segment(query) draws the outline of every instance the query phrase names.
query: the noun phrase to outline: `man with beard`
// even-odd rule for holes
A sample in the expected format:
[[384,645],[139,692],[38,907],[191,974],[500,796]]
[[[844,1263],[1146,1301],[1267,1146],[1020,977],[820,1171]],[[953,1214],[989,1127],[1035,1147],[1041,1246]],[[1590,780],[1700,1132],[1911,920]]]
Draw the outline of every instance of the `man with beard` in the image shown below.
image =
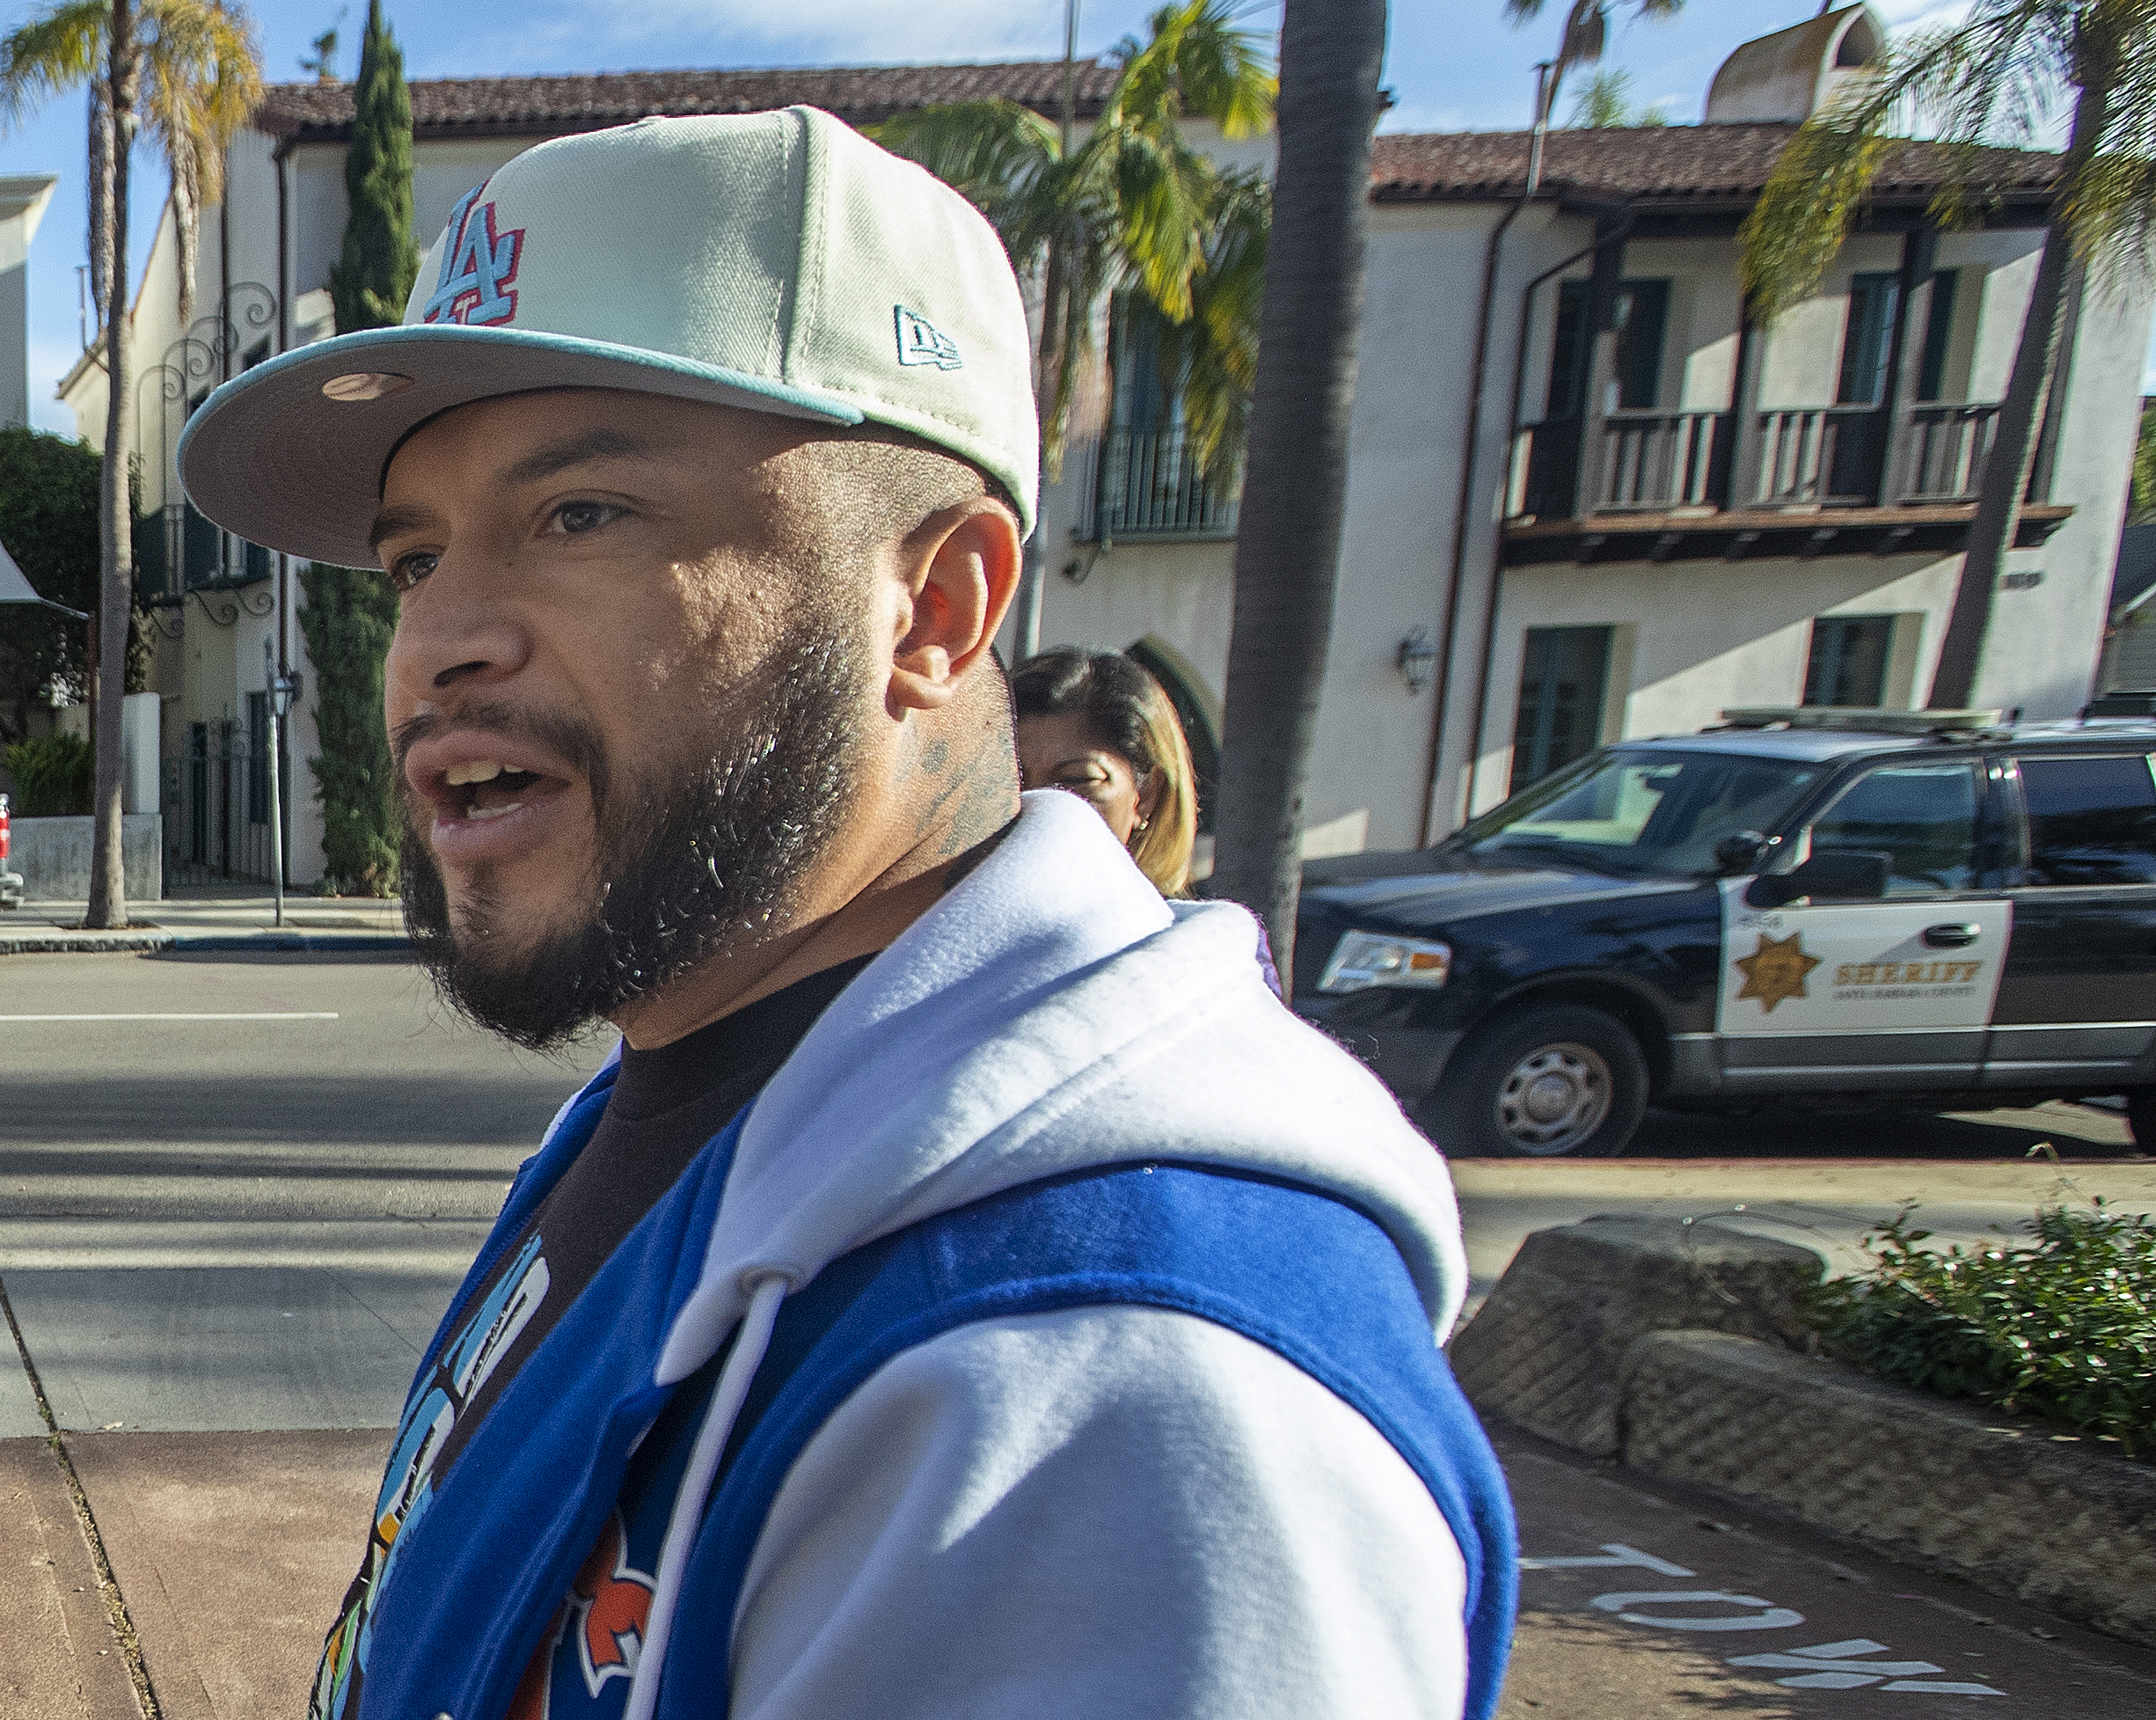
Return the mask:
[[201,510],[252,540],[328,561],[375,556],[400,597],[384,698],[401,778],[409,921],[442,993],[474,1021],[538,1049],[610,1021],[620,1050],[557,1118],[429,1347],[398,1431],[363,1563],[327,1638],[311,1711],[330,1720],[669,1716],[1486,1716],[1495,1707],[1512,1603],[1510,1522],[1502,1477],[1437,1350],[1465,1285],[1457,1220],[1443,1165],[1364,1071],[1281,1008],[1260,977],[1253,923],[1232,906],[1163,903],[1087,807],[1052,791],[1020,799],[1007,696],[992,651],[1034,511],[1037,455],[1024,303],[994,233],[956,194],[812,109],[642,124],[540,145],[462,200],[423,267],[403,324],[288,353],[222,388],[190,422],[182,472]]

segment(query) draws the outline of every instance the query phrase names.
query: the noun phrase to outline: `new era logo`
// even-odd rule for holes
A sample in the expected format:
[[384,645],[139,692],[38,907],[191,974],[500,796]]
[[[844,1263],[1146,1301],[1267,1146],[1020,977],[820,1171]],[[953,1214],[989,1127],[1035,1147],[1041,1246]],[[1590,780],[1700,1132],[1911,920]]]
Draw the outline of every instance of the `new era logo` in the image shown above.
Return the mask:
[[962,368],[962,360],[955,342],[925,318],[900,305],[894,305],[899,362],[902,366],[933,365],[946,370]]

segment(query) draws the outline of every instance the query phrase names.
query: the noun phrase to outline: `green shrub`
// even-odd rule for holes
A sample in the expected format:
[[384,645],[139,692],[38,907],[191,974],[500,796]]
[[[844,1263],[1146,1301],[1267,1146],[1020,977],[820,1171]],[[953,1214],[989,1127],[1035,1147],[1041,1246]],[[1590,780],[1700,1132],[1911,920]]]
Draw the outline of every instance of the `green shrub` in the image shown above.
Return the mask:
[[85,816],[91,812],[94,789],[94,753],[88,743],[70,735],[55,733],[18,743],[5,750],[4,759],[16,787],[10,813],[24,817]]
[[2044,1208],[2028,1226],[2034,1240],[1966,1253],[1957,1247],[1934,1253],[1918,1247],[1931,1233],[1911,1226],[1911,1210],[1867,1238],[1873,1265],[1863,1274],[1827,1282],[1811,1293],[1808,1310],[1832,1349],[1879,1377],[1950,1397],[1967,1398],[2029,1414],[2118,1445],[2130,1457],[2156,1458],[2156,1227],[2148,1216],[2114,1212],[2100,1199],[2085,1209]]

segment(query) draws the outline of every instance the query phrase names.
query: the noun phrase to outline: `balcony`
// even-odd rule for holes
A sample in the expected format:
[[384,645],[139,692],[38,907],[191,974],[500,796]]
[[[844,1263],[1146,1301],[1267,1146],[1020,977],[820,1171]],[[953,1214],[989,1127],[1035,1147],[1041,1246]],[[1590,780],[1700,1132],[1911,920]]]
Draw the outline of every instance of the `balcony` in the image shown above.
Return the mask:
[[133,549],[137,586],[143,602],[152,606],[181,604],[189,593],[232,590],[267,580],[274,569],[270,551],[222,531],[189,504],[177,503],[136,519]]
[[1132,539],[1231,539],[1235,534],[1239,501],[1239,472],[1232,487],[1210,480],[1182,430],[1154,432],[1114,431],[1085,450],[1092,469],[1077,473],[1086,502],[1077,531],[1080,539],[1105,544]]
[[[1750,437],[1740,437],[1736,411],[1615,410],[1584,426],[1575,417],[1524,427],[1516,443],[1506,528],[1506,563],[1868,553],[1953,553],[1962,547],[1999,413],[1996,404],[1943,403],[1915,406],[1897,435],[1888,409],[1863,405],[1760,409],[1751,415]],[[2017,544],[2042,544],[2072,509],[2032,502],[2024,508]]]

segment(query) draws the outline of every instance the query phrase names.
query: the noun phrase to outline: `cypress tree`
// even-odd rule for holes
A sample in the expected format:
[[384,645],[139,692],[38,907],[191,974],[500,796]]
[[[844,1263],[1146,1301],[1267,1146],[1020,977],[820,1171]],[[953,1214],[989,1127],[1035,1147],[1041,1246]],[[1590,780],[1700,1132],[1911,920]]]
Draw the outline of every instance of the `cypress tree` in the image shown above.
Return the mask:
[[384,710],[384,661],[396,623],[396,600],[380,571],[353,569],[314,562],[300,574],[305,600],[298,616],[318,682],[314,714],[321,752],[310,761],[324,809],[325,881],[346,894],[389,897],[397,890],[398,860],[393,797],[393,764],[385,731]]
[[383,17],[380,0],[371,0],[354,91],[355,119],[345,165],[349,210],[340,260],[330,271],[338,332],[347,333],[398,324],[416,277],[421,253],[413,238],[412,107],[400,52]]
[[[321,753],[310,760],[324,809],[325,884],[349,893],[389,897],[398,886],[391,760],[383,712],[384,661],[396,623],[396,601],[378,572],[317,563],[300,574],[305,600],[298,614],[317,679],[316,722]],[[414,241],[411,102],[399,50],[384,18],[380,0],[370,0],[354,94],[354,123],[344,167],[349,208],[340,260],[331,268],[331,287],[340,333],[398,324],[419,268],[420,253]]]

